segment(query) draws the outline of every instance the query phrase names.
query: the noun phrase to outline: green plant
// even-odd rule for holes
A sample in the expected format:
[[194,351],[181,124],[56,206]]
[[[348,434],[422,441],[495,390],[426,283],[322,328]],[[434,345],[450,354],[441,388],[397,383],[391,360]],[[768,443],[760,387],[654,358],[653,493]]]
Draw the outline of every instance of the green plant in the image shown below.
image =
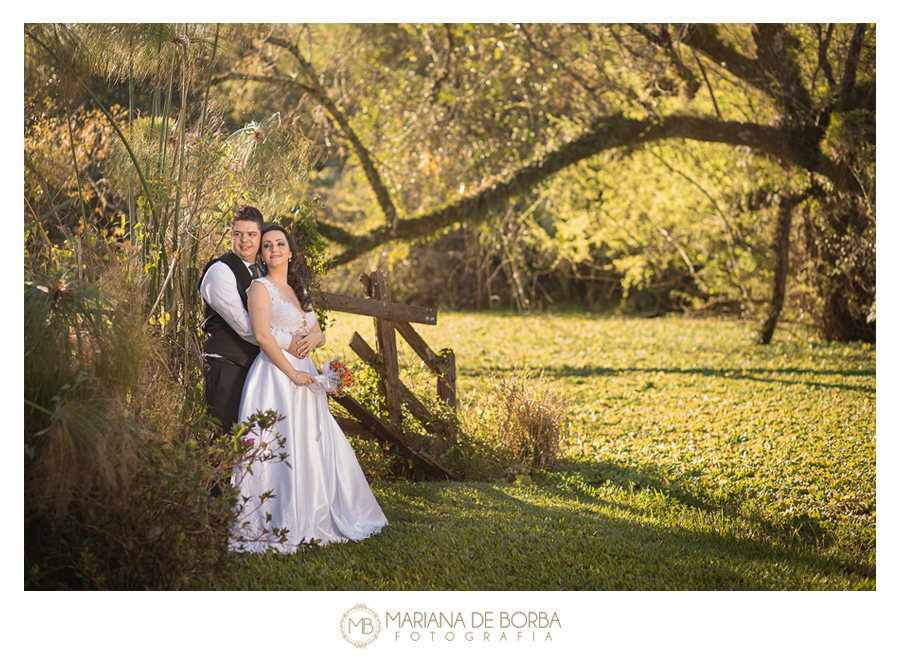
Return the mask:
[[[26,281],[24,288],[25,346],[25,586],[29,589],[182,589],[220,572],[230,561],[226,543],[235,518],[236,497],[225,482],[236,464],[262,459],[240,440],[211,439],[202,405],[181,399],[185,394],[165,365],[160,337],[145,331],[140,319],[141,285],[125,285],[123,272],[107,272],[101,285],[63,279]],[[273,413],[252,417],[246,426],[269,427],[274,421]],[[209,497],[217,482],[224,495]],[[180,413],[184,406],[197,410],[190,417]]]
[[540,470],[552,468],[568,437],[571,404],[557,383],[540,373],[536,374],[530,369],[517,367],[508,374],[492,376],[462,413],[465,434],[477,438],[489,451],[492,457],[506,465],[508,469]]
[[[138,260],[148,277],[142,314],[166,340],[173,369],[186,387],[193,385],[199,370],[199,315],[198,277],[204,261],[217,249],[218,232],[227,225],[231,211],[241,203],[256,204],[268,218],[292,207],[303,208],[312,145],[294,121],[281,121],[278,112],[225,136],[221,119],[208,97],[222,26],[190,24],[106,25],[30,24],[25,29],[32,66],[53,70],[70,84],[30,91],[46,95],[44,114],[30,116],[33,158],[26,148],[26,193],[34,224],[25,230],[29,256],[39,269],[57,252],[74,255],[62,264],[81,278],[96,279],[110,263],[109,243],[122,250],[113,258]],[[63,114],[75,86],[87,94],[97,114],[81,113],[86,126],[73,132],[87,133],[103,120],[104,149],[77,149],[67,116],[65,141],[47,139],[60,132],[53,114]],[[129,84],[128,112],[106,102],[92,88],[93,75]],[[97,170],[109,177],[118,217],[110,217],[94,204],[91,215],[85,209],[91,186],[99,190]],[[81,203],[70,202],[62,216],[58,213],[62,200],[56,188],[48,183],[47,172],[68,172],[65,190]],[[133,103],[136,85],[147,92],[148,104],[139,118]],[[76,173],[89,160],[93,186],[82,185]]]

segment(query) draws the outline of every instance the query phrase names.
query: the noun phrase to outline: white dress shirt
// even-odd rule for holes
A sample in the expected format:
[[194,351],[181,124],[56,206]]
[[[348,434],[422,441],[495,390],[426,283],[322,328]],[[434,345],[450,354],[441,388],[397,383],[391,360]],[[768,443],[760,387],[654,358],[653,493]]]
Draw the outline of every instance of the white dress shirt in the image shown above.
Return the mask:
[[[237,288],[236,278],[230,267],[221,261],[217,261],[210,266],[201,282],[200,291],[202,297],[226,322],[242,339],[254,345],[258,345],[258,341],[254,337],[248,311],[245,309]],[[292,338],[292,334],[276,329],[271,329],[272,333],[280,347],[285,350],[289,349]],[[249,263],[243,262],[249,272]]]

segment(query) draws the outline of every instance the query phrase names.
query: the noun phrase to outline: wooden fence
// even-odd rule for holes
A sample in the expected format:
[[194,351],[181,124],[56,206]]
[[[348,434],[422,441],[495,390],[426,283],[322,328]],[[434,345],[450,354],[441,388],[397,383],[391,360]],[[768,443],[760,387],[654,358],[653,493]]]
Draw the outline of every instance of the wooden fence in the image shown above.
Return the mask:
[[389,423],[348,394],[334,399],[350,414],[351,418],[335,417],[345,433],[393,447],[419,467],[431,479],[461,479],[458,475],[421,450],[401,431],[404,409],[419,421],[439,448],[458,441],[454,423],[435,417],[400,379],[396,333],[400,334],[437,378],[437,396],[454,412],[457,406],[455,357],[452,349],[446,348],[435,354],[410,323],[437,325],[437,309],[392,302],[387,272],[376,271],[360,276],[365,298],[323,292],[319,294],[330,311],[370,316],[374,318],[376,346],[374,350],[357,332],[351,337],[350,346],[361,360],[377,370],[381,376]]

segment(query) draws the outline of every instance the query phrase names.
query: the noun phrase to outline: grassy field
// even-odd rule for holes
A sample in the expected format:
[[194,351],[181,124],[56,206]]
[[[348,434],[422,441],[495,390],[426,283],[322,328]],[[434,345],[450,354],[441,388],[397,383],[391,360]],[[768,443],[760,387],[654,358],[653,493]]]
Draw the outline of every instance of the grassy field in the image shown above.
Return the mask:
[[[391,523],[381,534],[358,544],[332,546],[295,556],[241,557],[238,568],[208,586],[217,589],[293,589],[546,590],[875,589],[875,346],[813,343],[781,331],[772,346],[755,346],[751,327],[728,321],[675,318],[636,319],[567,314],[522,317],[493,313],[440,313],[438,325],[418,327],[431,348],[452,347],[456,354],[463,408],[490,377],[522,367],[541,369],[573,403],[571,437],[557,468],[513,481],[450,483],[375,483],[373,489]],[[346,342],[356,329],[374,346],[371,319],[336,314],[324,354],[356,361]],[[403,360],[414,369],[413,354],[400,339]]]

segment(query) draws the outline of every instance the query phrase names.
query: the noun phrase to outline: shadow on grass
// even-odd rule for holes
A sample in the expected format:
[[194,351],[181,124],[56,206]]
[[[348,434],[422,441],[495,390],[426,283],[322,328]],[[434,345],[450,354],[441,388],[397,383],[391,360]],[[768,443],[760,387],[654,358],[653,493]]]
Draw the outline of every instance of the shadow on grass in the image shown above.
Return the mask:
[[618,591],[627,590],[739,590],[874,589],[874,581],[843,570],[841,565],[809,551],[797,550],[742,536],[742,530],[723,513],[718,516],[690,508],[674,508],[662,498],[617,496],[537,486],[445,482],[383,485],[375,490],[390,523],[380,534],[355,544],[334,545],[296,556],[267,555],[243,557],[243,568],[216,586],[228,589],[403,590],[522,590],[543,591],[566,590]]
[[[773,543],[770,538],[783,541],[792,539],[783,528],[760,518],[741,517],[733,507],[690,506],[674,511],[663,493],[651,504],[605,498],[602,493],[543,488],[508,486],[476,484],[429,485],[447,493],[430,498],[439,506],[442,498],[452,497],[454,508],[464,512],[487,508],[507,517],[505,522],[488,513],[467,530],[485,538],[480,553],[491,552],[491,543],[506,560],[496,560],[498,588],[547,589],[547,580],[508,579],[518,573],[544,571],[541,559],[556,565],[559,573],[551,589],[797,589],[822,587],[804,583],[805,577],[874,578],[874,572],[805,550],[822,537],[823,529],[808,529],[807,540],[788,545]],[[415,508],[403,522],[434,528],[435,520],[427,511]],[[755,539],[742,536],[750,525]],[[537,541],[543,544],[539,551],[528,547]],[[479,557],[478,551],[469,557],[474,563]],[[523,531],[534,536],[522,541]],[[474,524],[468,514],[464,514],[467,524]],[[523,496],[547,500],[528,501]]]
[[[851,384],[818,382],[804,379],[777,379],[778,376],[794,375],[809,376],[873,377],[876,373],[875,369],[859,370],[822,370],[795,368],[687,368],[641,367],[620,368],[594,367],[577,368],[563,365],[545,367],[541,369],[545,375],[556,378],[569,377],[619,376],[635,373],[690,375],[697,374],[705,376],[778,383],[792,385],[804,385],[815,388],[830,388],[875,393],[875,386]],[[515,367],[494,367],[488,368],[469,367],[460,369],[460,374],[473,377],[480,377],[514,371]]]
[[[624,492],[637,493],[644,491],[657,492],[666,499],[708,514],[721,514],[733,521],[739,521],[751,527],[753,536],[762,536],[788,547],[803,550],[827,549],[835,543],[836,539],[820,519],[803,513],[774,521],[746,499],[744,491],[712,492],[687,485],[651,464],[644,464],[634,467],[621,467],[608,461],[601,465],[587,467],[576,459],[560,458],[557,464],[558,470],[573,474],[590,487],[601,487],[608,483]],[[875,578],[875,568],[863,563],[845,561],[829,558],[829,562],[833,567],[846,573]]]

